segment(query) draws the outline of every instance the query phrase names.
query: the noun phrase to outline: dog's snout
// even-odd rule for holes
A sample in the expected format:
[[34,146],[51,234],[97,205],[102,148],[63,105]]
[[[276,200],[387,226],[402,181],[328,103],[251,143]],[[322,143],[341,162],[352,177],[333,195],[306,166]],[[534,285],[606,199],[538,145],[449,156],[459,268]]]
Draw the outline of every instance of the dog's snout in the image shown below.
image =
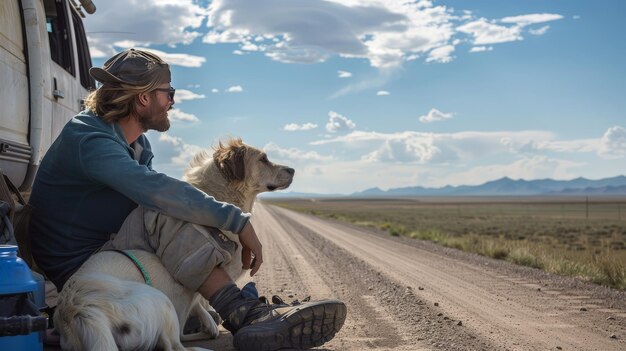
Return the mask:
[[293,175],[295,174],[295,169],[291,168],[286,168],[284,169],[288,174]]

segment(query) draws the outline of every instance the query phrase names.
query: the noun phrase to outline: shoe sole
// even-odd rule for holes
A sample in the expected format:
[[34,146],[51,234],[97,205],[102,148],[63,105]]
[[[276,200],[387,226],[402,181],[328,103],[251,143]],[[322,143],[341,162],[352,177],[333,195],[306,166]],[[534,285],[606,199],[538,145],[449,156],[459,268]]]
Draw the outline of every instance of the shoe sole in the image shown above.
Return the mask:
[[271,321],[250,325],[239,330],[234,337],[234,345],[236,349],[244,351],[271,351],[283,349],[307,349],[321,345],[332,339],[344,324],[347,313],[347,307],[343,302],[336,300],[324,300],[298,306],[293,310],[277,319]]

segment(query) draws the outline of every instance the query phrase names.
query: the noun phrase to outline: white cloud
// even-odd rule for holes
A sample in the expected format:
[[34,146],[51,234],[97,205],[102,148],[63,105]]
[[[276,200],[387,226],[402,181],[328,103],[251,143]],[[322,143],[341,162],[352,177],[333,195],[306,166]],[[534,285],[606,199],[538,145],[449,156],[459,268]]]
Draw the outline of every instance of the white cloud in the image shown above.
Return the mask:
[[449,119],[453,117],[453,113],[444,113],[434,108],[432,108],[428,113],[427,115],[422,115],[424,116],[419,117],[419,121],[423,123],[429,123],[437,121],[441,121],[447,119]]
[[389,91],[381,90],[376,93],[377,96],[386,96],[390,95],[390,92]]
[[203,57],[193,55],[178,53],[169,53],[158,50],[148,48],[136,47],[139,49],[145,50],[154,53],[166,62],[171,65],[176,65],[186,67],[201,67],[204,63],[207,60]]
[[363,156],[362,160],[370,162],[412,162],[425,163],[433,160],[443,151],[434,145],[434,138],[431,136],[417,139],[405,140],[385,140],[379,148]]
[[521,145],[513,145],[512,151],[519,152],[524,152],[547,151],[561,153],[598,153],[600,149],[600,139],[579,139],[577,140],[542,140],[538,141],[532,140],[525,144]]
[[347,78],[352,77],[352,73],[351,72],[343,71],[339,70],[338,73],[338,78]]
[[111,56],[117,52],[117,50],[107,50],[105,51],[98,47],[97,42],[95,39],[88,38],[88,43],[90,47],[89,51],[92,58],[103,58]]
[[581,18],[582,17],[578,15],[574,15],[572,18],[575,20],[577,20]]
[[[473,45],[484,45],[502,43],[523,40],[522,32],[524,28],[529,25],[562,19],[563,15],[543,13],[544,14],[530,14],[517,16],[513,16],[502,18],[499,23],[511,24],[511,26],[505,26],[497,24],[495,20],[489,20],[482,18],[469,22],[457,27],[457,30],[464,33],[471,34],[474,38]],[[545,33],[549,26],[528,31],[534,35],[541,35]]]
[[508,27],[499,25],[489,21],[484,18],[480,18],[480,19],[470,22],[458,27],[457,30],[461,32],[471,34],[474,38],[473,45],[481,45],[494,44],[522,40],[521,31],[521,27],[517,26]]
[[540,36],[546,33],[550,27],[551,26],[547,25],[537,29],[531,29],[530,28],[529,33],[533,35]]
[[175,99],[176,103],[179,103],[183,101],[199,99],[204,99],[206,96],[203,94],[198,94],[186,89],[177,89],[175,95]]
[[235,85],[237,86],[232,86],[227,89],[226,88],[226,92],[231,93],[236,93],[243,92],[243,88],[239,85]]
[[329,114],[329,121],[326,125],[326,130],[331,133],[342,132],[348,131],[355,128],[356,124],[352,121],[336,112],[330,110]]
[[193,156],[203,149],[202,147],[186,143],[182,138],[171,135],[167,133],[160,133],[158,138],[159,144],[166,144],[167,148],[159,145],[154,145],[158,148],[163,149],[165,155],[160,152],[154,155],[161,157],[165,157],[165,161],[160,163],[163,168],[170,171],[171,174],[182,175],[183,170],[187,167]]
[[283,130],[288,131],[301,131],[314,129],[318,127],[318,125],[316,124],[311,123],[307,123],[300,125],[293,123],[289,124],[288,124],[283,127]]
[[213,88],[211,89],[211,93],[219,93],[219,89]]
[[451,54],[454,52],[455,48],[453,45],[444,45],[446,46],[439,47],[432,50],[428,55],[426,62],[433,62],[446,63],[451,62],[454,57]]
[[626,128],[619,126],[613,126],[606,131],[602,137],[601,140],[600,154],[607,157],[612,158],[623,158],[626,154]]
[[245,44],[241,46],[241,50],[246,51],[263,51],[263,48],[262,48],[255,44],[248,42],[247,43],[243,43]]
[[525,26],[533,24],[549,22],[550,21],[559,20],[563,18],[563,15],[555,14],[543,13],[541,14],[532,14],[516,16],[512,16],[503,18],[500,21],[504,23],[514,23],[520,26]]
[[[393,133],[382,133],[374,132],[354,131],[348,134],[329,139],[315,141],[310,144],[316,146],[333,144],[337,143],[345,145],[352,150],[361,150],[362,160],[372,162],[405,162],[437,164],[447,164],[451,162],[458,164],[463,164],[496,155],[511,155],[512,145],[524,145],[534,140],[554,140],[552,133],[540,131],[500,132],[473,132],[443,133],[439,134],[408,131]],[[509,143],[503,143],[502,139],[508,139]]]
[[181,111],[178,109],[173,109],[169,111],[168,112],[168,116],[171,121],[178,122],[187,122],[196,123],[201,121],[195,116],[195,115]]
[[[109,0],[98,4],[97,12],[84,22],[89,41],[92,57],[97,58],[109,57],[119,51],[114,47],[114,43],[126,40],[132,42],[132,46],[166,45],[173,47],[179,44],[189,44],[202,34],[197,31],[207,14],[207,9],[200,6],[193,0],[165,1],[119,0]],[[140,19],[137,14],[141,14]]]
[[172,136],[167,133],[161,133],[159,136],[159,141],[167,143],[172,145],[173,146],[178,146],[182,144],[183,143],[181,138]]
[[284,0],[270,0],[258,3],[243,0],[218,0],[211,2],[209,24],[211,31],[202,40],[207,43],[238,43],[242,47],[254,41],[257,46],[263,49],[268,57],[281,62],[322,62],[334,55],[368,59],[372,66],[383,68],[397,66],[411,55],[427,52],[434,48],[444,46],[454,33],[451,10],[443,6],[434,6],[430,1],[410,2],[401,2],[384,0],[374,3],[365,0],[349,1],[333,1],[311,0],[304,3]]
[[314,151],[304,151],[299,149],[293,148],[286,149],[280,147],[274,143],[268,143],[262,149],[272,156],[275,157],[279,160],[302,161],[329,161],[333,160],[333,156],[324,156]]
[[479,52],[492,51],[493,49],[493,47],[489,46],[490,47],[482,46],[475,46],[471,48],[469,52],[472,53]]

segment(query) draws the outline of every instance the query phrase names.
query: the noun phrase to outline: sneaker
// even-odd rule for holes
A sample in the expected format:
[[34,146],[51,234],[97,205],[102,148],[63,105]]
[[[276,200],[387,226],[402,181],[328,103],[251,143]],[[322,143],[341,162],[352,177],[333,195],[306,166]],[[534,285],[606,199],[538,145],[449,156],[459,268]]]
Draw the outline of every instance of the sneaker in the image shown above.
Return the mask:
[[246,317],[250,316],[252,320],[246,319],[242,326],[234,333],[234,345],[236,349],[244,351],[270,351],[282,349],[307,349],[319,346],[332,339],[344,324],[347,313],[346,305],[342,302],[337,300],[326,300],[298,303],[294,305],[288,305],[275,296],[271,305],[261,301],[249,310]]

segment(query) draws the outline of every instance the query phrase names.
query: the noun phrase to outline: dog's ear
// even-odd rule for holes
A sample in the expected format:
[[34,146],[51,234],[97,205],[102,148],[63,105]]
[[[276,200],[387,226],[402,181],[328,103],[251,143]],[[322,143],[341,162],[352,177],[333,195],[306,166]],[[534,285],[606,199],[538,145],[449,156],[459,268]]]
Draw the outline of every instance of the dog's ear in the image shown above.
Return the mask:
[[234,181],[232,180],[240,181],[244,180],[245,174],[244,159],[246,147],[242,146],[241,146],[231,148],[228,158],[224,164],[225,168],[227,168],[230,175],[229,180]]
[[232,143],[225,147],[220,141],[219,147],[214,154],[214,161],[224,176],[230,181],[242,181],[245,176],[244,160],[246,149],[245,145],[233,145]]

